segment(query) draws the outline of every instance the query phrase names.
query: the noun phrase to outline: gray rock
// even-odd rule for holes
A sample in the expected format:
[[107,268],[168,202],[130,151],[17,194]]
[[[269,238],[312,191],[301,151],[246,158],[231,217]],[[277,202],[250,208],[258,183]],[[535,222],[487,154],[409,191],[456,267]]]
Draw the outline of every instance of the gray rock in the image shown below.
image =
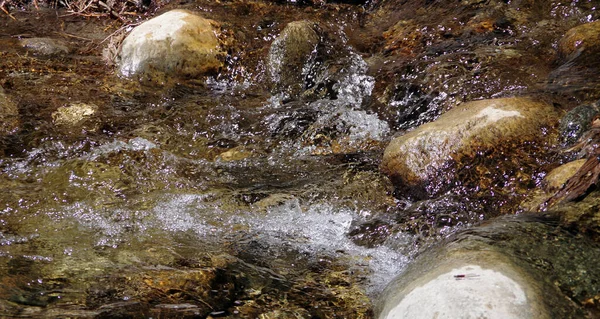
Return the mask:
[[581,304],[600,293],[600,285],[595,280],[600,274],[597,264],[600,260],[600,253],[592,241],[556,228],[556,218],[538,215],[522,215],[499,218],[485,225],[457,234],[444,245],[431,250],[421,256],[387,287],[380,297],[376,311],[379,319],[410,318],[582,318],[588,313]]
[[54,55],[69,54],[70,50],[65,41],[49,38],[28,38],[26,39],[22,39],[20,42],[23,47],[29,51],[37,55],[51,56]]
[[319,27],[313,22],[304,20],[289,23],[272,43],[270,49],[268,59],[268,66],[271,79],[276,85],[278,89],[286,90],[293,95],[299,93],[304,88],[305,84],[306,78],[316,62],[317,54],[317,48],[320,43],[320,37],[317,31]]
[[224,54],[219,43],[217,36],[216,22],[199,16],[185,10],[173,10],[143,23],[137,27],[127,36],[123,42],[119,57],[118,66],[120,74],[124,76],[131,76],[141,74],[150,74],[154,72],[161,72],[168,75],[190,77],[196,77],[202,75],[216,73],[222,67]]
[[561,141],[565,146],[569,146],[573,144],[591,127],[592,119],[599,113],[597,107],[589,105],[580,105],[567,113],[560,121],[559,129]]

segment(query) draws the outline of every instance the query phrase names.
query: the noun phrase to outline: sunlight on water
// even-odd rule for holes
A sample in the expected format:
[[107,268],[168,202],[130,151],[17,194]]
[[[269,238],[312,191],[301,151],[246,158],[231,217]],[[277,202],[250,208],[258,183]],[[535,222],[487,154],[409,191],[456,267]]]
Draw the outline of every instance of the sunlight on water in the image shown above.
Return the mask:
[[353,219],[357,218],[360,212],[344,207],[336,207],[329,204],[314,204],[304,208],[298,199],[291,199],[278,206],[270,208],[266,217],[248,220],[253,229],[262,233],[271,241],[277,245],[291,244],[301,251],[312,255],[321,254],[348,258],[350,263],[354,263],[355,267],[365,266],[370,273],[367,289],[369,293],[378,293],[386,283],[405,267],[409,258],[387,247],[367,248],[356,245],[348,238],[347,234]]
[[146,151],[157,147],[157,145],[143,138],[137,137],[124,142],[116,140],[110,143],[102,145],[96,149],[90,154],[89,159],[93,160],[99,156],[104,155],[108,153],[121,151],[122,150],[135,151],[139,151],[143,150]]
[[[147,210],[131,210],[123,208],[111,209],[95,209],[82,204],[77,204],[66,208],[61,213],[49,213],[56,220],[71,220],[80,228],[87,229],[95,233],[95,245],[102,247],[117,247],[127,242],[132,235],[142,239],[156,232],[183,233],[193,234],[199,240],[216,245],[222,245],[219,238],[230,236],[242,229],[254,238],[258,238],[273,247],[290,247],[299,254],[309,256],[329,256],[347,263],[349,268],[368,274],[368,280],[365,287],[369,294],[376,294],[381,291],[387,282],[405,268],[410,258],[386,246],[367,248],[356,245],[347,235],[353,220],[360,217],[361,212],[345,207],[337,207],[331,204],[318,203],[305,205],[298,199],[293,197],[275,206],[268,207],[266,213],[238,212],[228,212],[218,208],[218,203],[214,202],[216,194],[174,194],[160,196],[155,206]],[[3,241],[27,241],[27,238],[4,237]]]

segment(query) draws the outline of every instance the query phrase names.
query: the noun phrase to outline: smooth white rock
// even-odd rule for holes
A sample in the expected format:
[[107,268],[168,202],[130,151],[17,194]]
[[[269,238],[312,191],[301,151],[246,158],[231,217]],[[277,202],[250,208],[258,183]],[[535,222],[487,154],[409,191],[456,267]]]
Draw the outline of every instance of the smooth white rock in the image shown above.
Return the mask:
[[220,57],[223,53],[220,47],[213,21],[199,16],[185,10],[173,10],[145,22],[137,27],[125,38],[120,52],[119,67],[120,74],[124,76],[130,76],[150,71],[158,71],[176,75],[195,76],[218,71],[222,64]]

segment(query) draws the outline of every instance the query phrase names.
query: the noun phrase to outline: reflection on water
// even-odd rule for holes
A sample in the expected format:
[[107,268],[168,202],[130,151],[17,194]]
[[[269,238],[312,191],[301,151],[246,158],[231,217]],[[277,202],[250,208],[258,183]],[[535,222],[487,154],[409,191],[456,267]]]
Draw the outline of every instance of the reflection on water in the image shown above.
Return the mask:
[[[30,55],[6,34],[0,32],[1,53],[0,83],[19,106],[19,130],[0,139],[0,312],[36,317],[70,314],[75,317],[225,316],[229,318],[289,318],[372,317],[371,301],[391,278],[403,270],[419,250],[512,207],[541,176],[523,177],[525,186],[501,176],[486,176],[493,190],[469,189],[458,184],[440,197],[414,202],[404,194],[395,194],[390,181],[377,170],[382,151],[392,136],[432,120],[462,101],[528,93],[544,94],[543,82],[552,64],[545,58],[554,40],[581,15],[589,16],[589,4],[555,5],[542,17],[549,28],[538,27],[535,7],[516,10],[517,4],[505,3],[481,10],[473,3],[463,8],[433,4],[426,8],[412,2],[390,9],[395,2],[368,3],[365,7],[334,3],[321,7],[259,3],[199,1],[198,7],[237,32],[236,38],[246,50],[229,53],[225,75],[204,80],[150,85],[113,76],[90,47],[56,59]],[[313,56],[302,68],[302,92],[296,95],[272,88],[268,62],[269,46],[287,22],[310,18],[321,24],[323,34]],[[61,107],[83,102],[96,105],[94,114],[72,125],[54,123],[52,114]],[[0,23],[15,34],[43,33],[43,19]],[[67,31],[100,40],[107,36],[76,19],[66,22]],[[568,17],[565,27],[554,21],[550,17]],[[72,46],[90,44],[74,37]],[[542,165],[551,159],[526,160]],[[360,21],[370,14],[376,22]]]

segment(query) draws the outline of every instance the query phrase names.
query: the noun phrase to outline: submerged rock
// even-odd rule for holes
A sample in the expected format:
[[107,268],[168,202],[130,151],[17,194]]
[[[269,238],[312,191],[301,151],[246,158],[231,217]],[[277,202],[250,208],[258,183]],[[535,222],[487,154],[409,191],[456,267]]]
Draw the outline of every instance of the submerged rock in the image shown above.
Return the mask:
[[573,55],[582,55],[586,56],[590,54],[596,54],[600,53],[600,21],[596,21],[590,23],[582,24],[567,31],[558,44],[558,52],[561,58],[565,60],[576,57]]
[[304,87],[307,77],[316,62],[317,54],[317,47],[320,43],[321,39],[317,31],[319,26],[316,23],[306,20],[290,22],[272,43],[269,52],[268,63],[271,79],[279,89],[285,90],[292,94],[299,94]]
[[389,285],[381,296],[377,310],[379,319],[406,318],[581,318],[587,316],[592,317],[591,313],[581,305],[600,292],[600,287],[594,279],[599,271],[596,265],[600,260],[600,255],[593,242],[585,238],[577,237],[555,226],[555,219],[533,215],[524,215],[516,217],[512,216],[495,220],[484,226],[465,231],[455,236],[446,244],[421,255],[406,271]]
[[56,111],[52,113],[52,117],[55,124],[62,125],[75,125],[83,121],[92,115],[97,111],[98,107],[93,104],[77,103],[73,103],[68,106],[63,107],[59,107]]
[[221,48],[216,34],[215,21],[203,18],[185,10],[173,10],[147,21],[135,28],[125,39],[119,56],[120,60],[118,64],[120,75],[129,76],[156,71],[171,75],[191,77],[207,74],[215,73],[223,66],[222,57],[224,53]]
[[55,55],[68,54],[70,50],[66,43],[63,41],[50,38],[27,38],[20,41],[22,46],[29,51],[33,52],[34,54],[41,55],[50,56]]
[[544,178],[541,183],[541,187],[533,191],[520,205],[520,209],[527,211],[542,211],[548,206],[548,202],[552,197],[555,194],[563,188],[570,178],[574,176],[577,172],[585,163],[587,159],[579,159],[559,166],[550,171]]
[[2,87],[0,87],[0,136],[12,133],[16,130],[19,124],[19,115],[17,106],[5,93]]
[[554,169],[546,176],[542,182],[543,187],[545,191],[551,192],[559,190],[575,173],[579,170],[586,160],[584,159],[580,159],[562,165]]
[[[508,152],[516,153],[516,149],[521,146],[543,143],[550,137],[544,133],[558,121],[558,115],[550,104],[526,98],[505,98],[470,102],[458,106],[439,117],[436,121],[421,126],[391,141],[384,153],[381,170],[389,176],[398,187],[405,188],[416,188],[414,195],[420,196],[437,194],[454,181],[461,169],[468,167],[470,161],[487,153],[495,154],[500,162],[493,165],[502,165]],[[499,166],[485,168],[485,170],[500,170]],[[469,174],[484,174],[470,171]]]
[[587,235],[593,238],[597,241],[600,240],[600,212],[597,208],[600,203],[600,194],[598,191],[594,191],[580,201],[565,203],[552,208],[552,212],[559,214],[561,218],[561,223],[566,227],[576,232]]
[[591,127],[592,119],[599,113],[597,107],[589,105],[581,105],[569,111],[560,121],[559,130],[561,141],[568,146],[574,143]]
[[583,24],[568,30],[558,43],[558,61],[563,64],[549,74],[549,79],[548,88],[554,91],[565,92],[584,100],[595,99],[599,98],[598,90],[600,86],[597,75],[600,70],[600,21],[596,21],[589,23]]
[[389,127],[387,123],[381,120],[375,115],[362,110],[355,110],[340,108],[318,118],[304,133],[301,137],[302,144],[310,149],[311,153],[320,155],[329,154],[346,154],[366,151],[383,146],[382,142],[384,138],[389,132]]

